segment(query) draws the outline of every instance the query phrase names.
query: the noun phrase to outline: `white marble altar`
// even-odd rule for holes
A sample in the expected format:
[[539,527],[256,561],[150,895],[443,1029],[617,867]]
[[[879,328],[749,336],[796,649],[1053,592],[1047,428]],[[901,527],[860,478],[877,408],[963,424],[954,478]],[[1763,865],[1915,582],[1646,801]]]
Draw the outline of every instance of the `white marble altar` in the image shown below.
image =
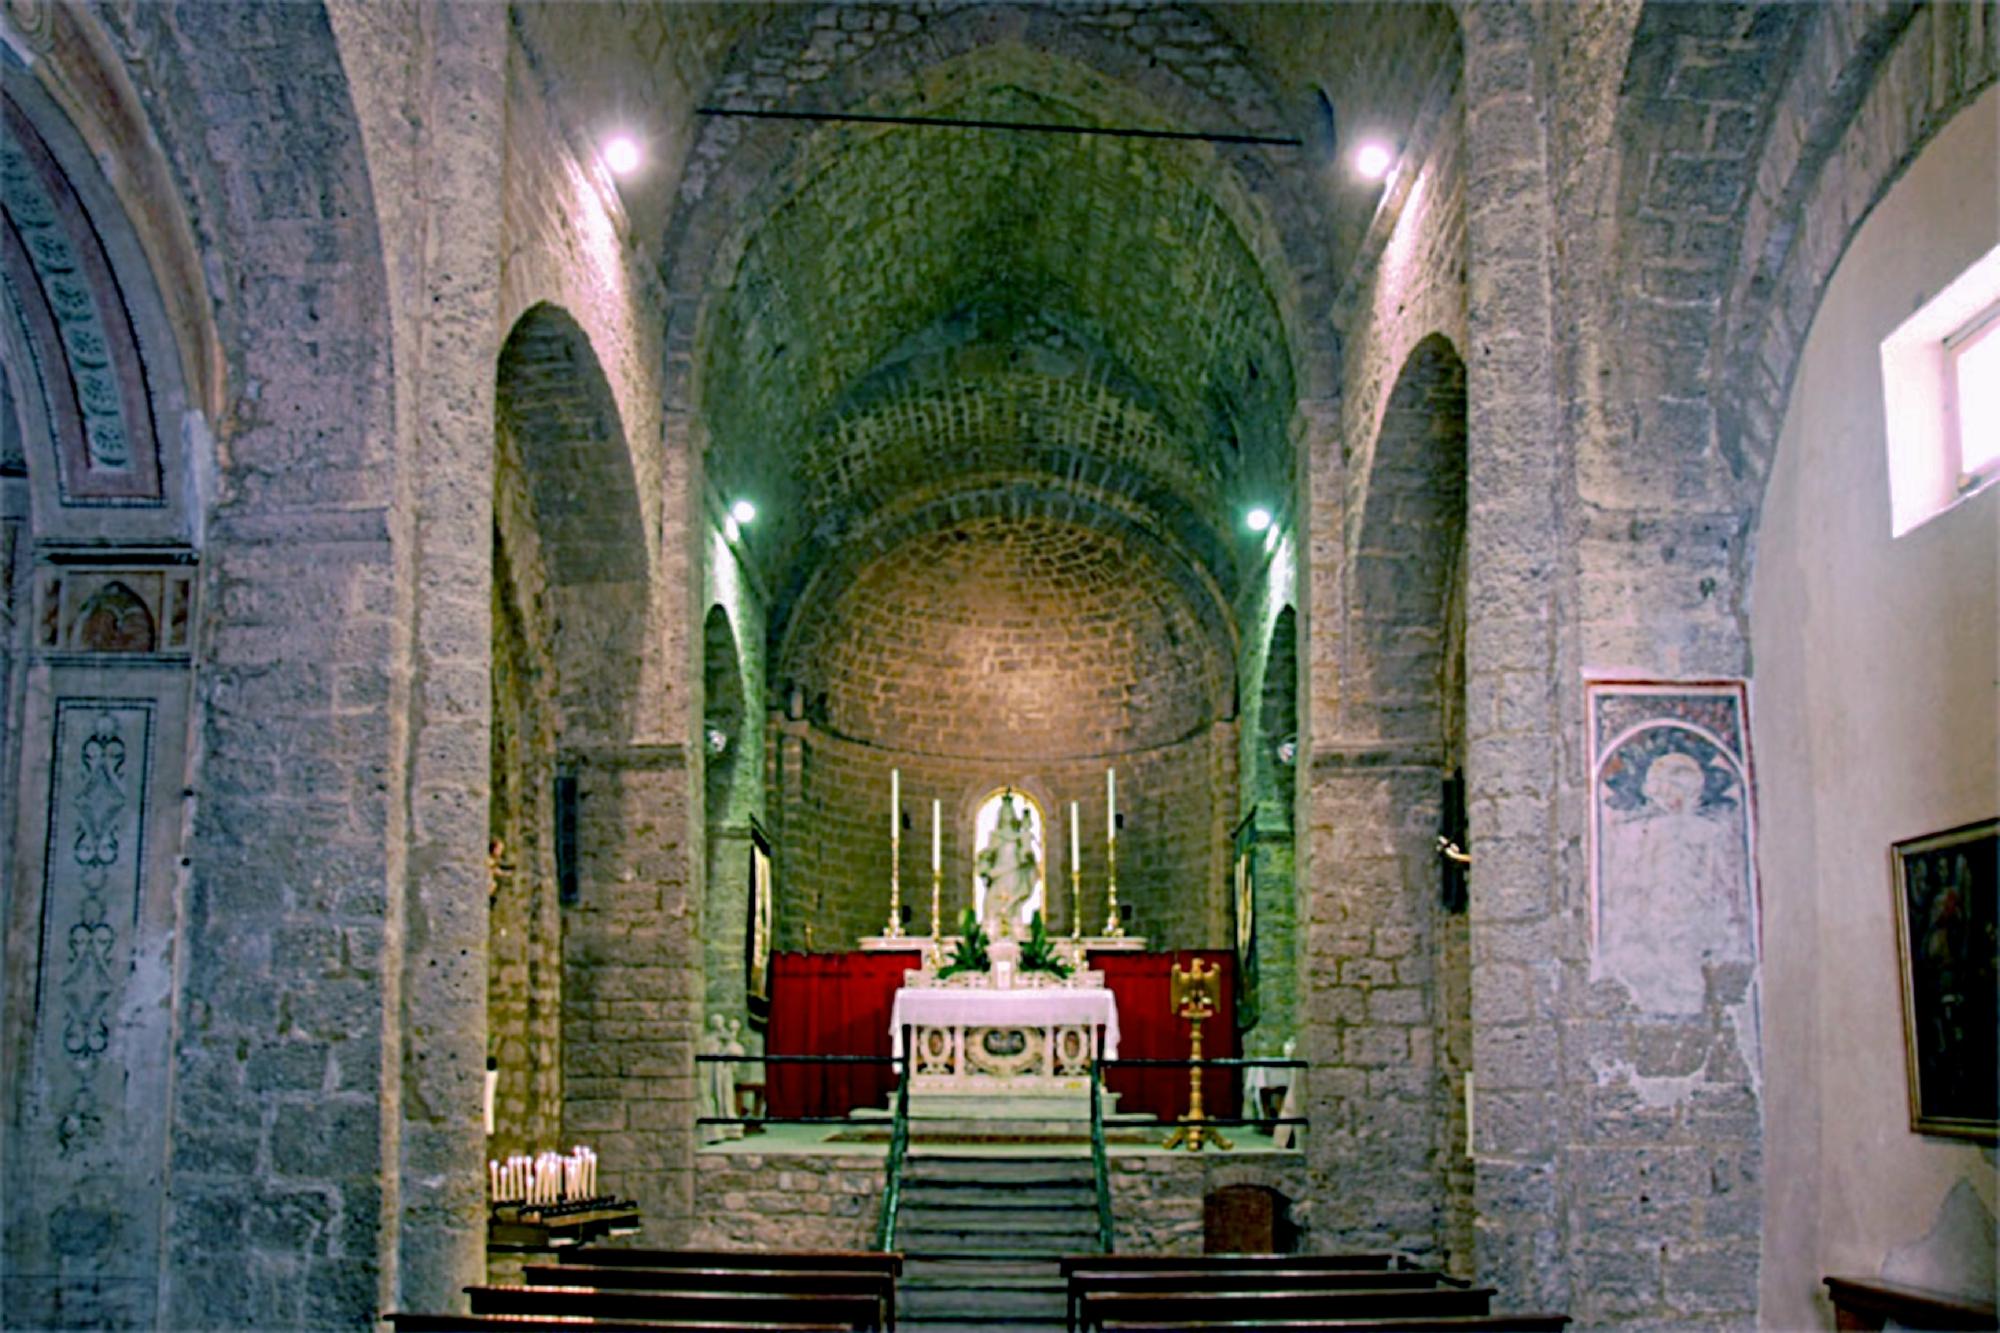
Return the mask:
[[891,1042],[900,1056],[905,1029],[912,1033],[914,1062],[911,1072],[912,1092],[930,1094],[996,1095],[1071,1094],[1088,1091],[1091,1065],[1101,1036],[1104,1058],[1115,1058],[1119,1036],[1117,1005],[1110,991],[1100,985],[1075,987],[1058,985],[1005,989],[976,985],[907,986],[896,993],[891,1012]]

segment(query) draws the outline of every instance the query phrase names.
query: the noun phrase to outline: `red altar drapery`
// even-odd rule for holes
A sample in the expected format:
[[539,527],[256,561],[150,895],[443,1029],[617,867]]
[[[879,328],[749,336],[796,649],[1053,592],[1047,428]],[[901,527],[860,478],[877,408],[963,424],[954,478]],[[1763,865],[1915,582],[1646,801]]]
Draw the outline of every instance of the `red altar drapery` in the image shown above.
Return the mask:
[[[1235,1058],[1241,1050],[1235,1024],[1234,953],[1198,950],[1170,952],[1103,952],[1090,954],[1090,966],[1102,972],[1117,1001],[1121,1037],[1118,1055],[1120,1059],[1186,1059],[1190,1055],[1188,1025],[1170,1006],[1170,972],[1197,958],[1220,969],[1220,999],[1214,1016],[1203,1023],[1203,1058]],[[1107,1088],[1120,1094],[1118,1112],[1143,1112],[1171,1121],[1185,1114],[1189,1098],[1189,1070],[1184,1067],[1107,1070]],[[1211,1116],[1237,1116],[1239,1071],[1209,1069],[1204,1076],[1204,1110]]]
[[[907,971],[922,964],[920,951],[885,953],[776,953],[773,958],[772,1009],[765,1040],[768,1054],[890,1055],[888,1024],[894,995]],[[859,1106],[885,1107],[896,1083],[893,1067],[886,1064],[826,1065],[771,1064],[766,1075],[768,1111],[773,1118],[844,1115]]]
[[[920,951],[885,953],[777,953],[773,958],[772,1007],[765,1045],[769,1054],[890,1055],[888,1026],[894,997],[907,971],[921,965]],[[1216,1015],[1203,1024],[1205,1057],[1234,1058],[1240,1051],[1235,1025],[1234,955],[1227,951],[1181,951],[1172,953],[1105,952],[1091,955],[1090,965],[1102,972],[1117,1001],[1121,1031],[1120,1058],[1182,1059],[1189,1055],[1187,1024],[1170,1009],[1170,972],[1196,958],[1221,969],[1220,1003]],[[772,1064],[766,1074],[768,1110],[773,1118],[846,1115],[857,1107],[885,1107],[896,1085],[893,1066],[868,1064],[831,1066]],[[1121,1095],[1117,1110],[1177,1119],[1187,1109],[1189,1081],[1186,1068],[1109,1070],[1107,1086]],[[1210,1116],[1238,1115],[1238,1072],[1210,1069],[1204,1080],[1205,1107]]]

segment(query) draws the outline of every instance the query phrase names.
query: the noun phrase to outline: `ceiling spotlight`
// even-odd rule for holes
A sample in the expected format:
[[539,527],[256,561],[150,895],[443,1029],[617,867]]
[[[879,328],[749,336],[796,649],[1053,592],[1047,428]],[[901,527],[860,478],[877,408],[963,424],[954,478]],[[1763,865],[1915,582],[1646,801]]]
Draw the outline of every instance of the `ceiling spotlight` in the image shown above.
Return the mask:
[[629,175],[639,167],[642,157],[641,149],[637,141],[629,135],[621,134],[612,137],[604,143],[602,152],[605,163],[614,174],[621,176]]
[[1268,509],[1261,507],[1255,507],[1248,511],[1245,521],[1249,530],[1255,533],[1261,533],[1270,528],[1273,522],[1273,516]]
[[1357,150],[1354,159],[1355,169],[1365,179],[1378,180],[1387,174],[1393,162],[1393,155],[1388,147],[1378,142],[1363,143]]
[[731,517],[739,524],[746,525],[753,521],[758,513],[754,504],[746,499],[739,499],[732,504],[730,511]]

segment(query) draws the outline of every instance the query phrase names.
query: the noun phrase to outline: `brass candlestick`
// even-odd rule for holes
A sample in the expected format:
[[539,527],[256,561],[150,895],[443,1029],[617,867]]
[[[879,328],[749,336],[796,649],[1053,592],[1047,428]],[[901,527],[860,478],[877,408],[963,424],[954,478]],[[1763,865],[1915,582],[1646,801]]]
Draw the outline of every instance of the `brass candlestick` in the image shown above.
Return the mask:
[[900,884],[900,837],[892,838],[891,897],[887,924],[883,932],[884,937],[893,939],[902,937],[904,933],[901,921]]
[[1179,1126],[1164,1142],[1163,1147],[1170,1150],[1182,1146],[1198,1153],[1208,1141],[1223,1150],[1230,1150],[1233,1146],[1221,1132],[1207,1125],[1203,1105],[1202,1051],[1201,1028],[1203,1021],[1213,1016],[1219,999],[1219,969],[1196,958],[1186,970],[1176,967],[1171,976],[1171,1002],[1181,1017],[1190,1022],[1190,1110]]
[[930,934],[935,944],[941,935],[941,889],[942,881],[941,868],[934,864],[932,878],[931,925]]
[[1116,884],[1116,841],[1114,832],[1107,840],[1107,917],[1103,935],[1108,938],[1123,938],[1124,932],[1119,911]]

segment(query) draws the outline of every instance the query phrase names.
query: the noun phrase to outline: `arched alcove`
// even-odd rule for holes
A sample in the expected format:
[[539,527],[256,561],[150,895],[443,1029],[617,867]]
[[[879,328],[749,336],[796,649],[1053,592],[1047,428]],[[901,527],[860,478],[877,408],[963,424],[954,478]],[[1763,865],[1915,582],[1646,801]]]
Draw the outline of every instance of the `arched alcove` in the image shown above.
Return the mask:
[[702,646],[703,720],[700,749],[703,772],[706,905],[703,919],[707,1014],[746,1019],[745,962],[752,825],[764,759],[747,707],[743,659],[728,608],[714,603],[704,616]]
[[580,876],[580,850],[573,836],[559,849],[559,825],[576,826],[578,760],[625,738],[640,712],[637,688],[648,592],[646,549],[628,448],[609,387],[586,335],[565,310],[544,303],[525,312],[505,341],[496,367],[492,610],[488,1061],[496,1079],[493,1156],[548,1147],[562,1141],[564,1128],[565,992],[563,890]]
[[1247,914],[1243,883],[1237,883],[1236,924],[1243,975],[1249,1050],[1276,1055],[1297,1032],[1297,926],[1300,916],[1297,895],[1295,819],[1299,724],[1297,611],[1288,605],[1279,611],[1262,650],[1262,677],[1244,724],[1250,735],[1244,790],[1249,812],[1237,833],[1237,874],[1249,876]]

